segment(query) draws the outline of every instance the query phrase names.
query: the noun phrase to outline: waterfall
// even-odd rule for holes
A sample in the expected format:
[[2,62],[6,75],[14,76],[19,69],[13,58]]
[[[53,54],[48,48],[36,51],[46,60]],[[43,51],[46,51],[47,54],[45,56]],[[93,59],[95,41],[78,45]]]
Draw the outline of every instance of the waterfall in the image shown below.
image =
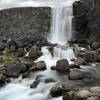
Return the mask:
[[65,43],[71,38],[72,30],[72,16],[73,18],[72,13],[72,6],[63,6],[65,7],[61,6],[63,7],[53,7],[52,10],[52,23],[51,27],[52,25],[51,30],[51,34],[52,36],[51,41],[55,43]]

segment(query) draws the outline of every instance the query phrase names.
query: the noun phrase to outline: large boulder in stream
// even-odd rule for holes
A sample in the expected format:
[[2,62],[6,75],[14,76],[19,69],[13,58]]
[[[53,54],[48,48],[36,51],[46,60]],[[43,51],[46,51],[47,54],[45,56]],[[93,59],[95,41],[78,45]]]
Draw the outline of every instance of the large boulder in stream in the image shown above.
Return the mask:
[[69,63],[67,59],[60,59],[62,60],[58,60],[56,64],[55,70],[57,70],[59,72],[64,73],[69,72],[70,68]]

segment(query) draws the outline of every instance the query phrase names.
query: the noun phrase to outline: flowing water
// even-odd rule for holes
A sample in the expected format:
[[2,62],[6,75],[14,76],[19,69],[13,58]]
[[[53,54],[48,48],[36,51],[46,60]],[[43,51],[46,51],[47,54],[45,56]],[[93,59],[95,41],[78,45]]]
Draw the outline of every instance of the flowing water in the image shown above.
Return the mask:
[[[47,66],[47,70],[43,71],[35,72],[30,78],[26,79],[22,79],[21,76],[17,79],[12,79],[12,82],[1,89],[0,90],[0,100],[62,100],[62,97],[56,98],[51,99],[48,97],[49,91],[55,84],[58,84],[64,81],[68,81],[67,80],[66,76],[60,74],[55,71],[51,71],[50,68],[55,65],[57,60],[64,58],[68,59],[69,60],[75,57],[74,53],[72,49],[67,47],[67,45],[60,45],[54,48],[54,57],[52,57],[49,51],[44,47],[42,48],[43,56],[36,60],[38,61],[35,62],[41,61],[45,61]],[[41,7],[46,7],[48,6],[52,8],[52,13],[51,30],[51,39],[50,37],[51,42],[61,44],[67,43],[67,40],[71,38],[72,25],[72,4],[75,0],[38,0],[12,0],[13,1],[12,3],[11,0],[6,0],[6,8],[5,6],[1,6],[1,9],[9,8],[14,7],[26,6]],[[42,80],[38,86],[34,89],[30,89],[30,85],[35,79],[38,75],[43,75]],[[44,79],[48,79],[46,78],[52,78],[56,80],[56,82],[46,84],[45,82],[44,84]],[[0,3],[3,5],[4,0]],[[14,2],[14,1],[16,2],[14,6]],[[71,63],[70,61],[68,62]]]

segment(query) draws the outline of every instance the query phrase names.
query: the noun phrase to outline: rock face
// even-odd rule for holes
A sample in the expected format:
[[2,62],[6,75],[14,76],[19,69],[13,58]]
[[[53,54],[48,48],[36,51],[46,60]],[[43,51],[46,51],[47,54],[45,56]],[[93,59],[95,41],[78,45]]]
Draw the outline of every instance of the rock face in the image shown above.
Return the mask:
[[25,7],[21,8],[15,8],[3,10],[0,11],[0,34],[8,34],[25,33],[23,34],[28,33],[40,33],[38,34],[48,33],[50,28],[51,10],[51,9],[47,7],[43,8],[42,7],[36,8],[28,7]]
[[74,1],[76,2],[73,4],[73,6],[74,20],[73,18],[74,26],[74,30],[76,34],[77,35],[75,35],[78,40],[80,39],[87,38],[88,38],[92,41],[99,41],[100,43],[100,0],[82,0],[78,1]]

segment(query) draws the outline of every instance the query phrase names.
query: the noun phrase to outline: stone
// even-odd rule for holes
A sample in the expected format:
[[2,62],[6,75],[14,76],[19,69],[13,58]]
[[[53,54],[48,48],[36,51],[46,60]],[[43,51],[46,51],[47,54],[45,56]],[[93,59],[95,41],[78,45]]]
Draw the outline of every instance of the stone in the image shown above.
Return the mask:
[[51,83],[56,82],[54,79],[50,78],[46,79],[44,81],[47,85],[47,83]]
[[84,60],[87,62],[96,62],[98,59],[99,53],[95,51],[86,51],[84,56]]
[[78,57],[78,58],[74,60],[75,65],[78,65],[76,66],[81,65],[82,65],[86,64],[85,60],[82,58]]
[[86,90],[82,90],[78,92],[77,96],[79,99],[79,100],[83,99],[82,100],[88,99],[87,98],[93,95],[92,94],[90,91]]
[[70,64],[70,68],[73,68],[71,69],[76,68],[80,69],[80,66],[75,64]]
[[6,64],[7,70],[7,76],[9,77],[18,78],[22,72],[23,74],[27,69],[26,65],[22,63],[8,63],[10,64]]
[[100,48],[100,43],[98,42],[93,42],[92,45],[92,49],[95,50]]
[[35,60],[41,56],[42,56],[42,52],[39,50],[30,50],[28,56],[26,58],[30,59]]
[[25,54],[25,50],[23,48],[19,48],[16,53],[15,55],[18,57],[23,57]]
[[92,96],[86,99],[87,100],[100,100],[100,98],[96,96]]
[[100,94],[100,87],[98,86],[94,86],[96,87],[92,87],[89,89],[92,93],[96,93]]
[[35,80],[30,86],[30,88],[36,88],[40,82],[40,80]]
[[98,0],[81,0],[79,1],[75,1],[73,4],[73,12],[74,20],[73,18],[74,30],[74,34],[75,32],[74,38],[75,36],[77,40],[83,39],[87,39],[90,40],[94,42],[100,42],[100,27],[99,29],[100,23],[100,12],[99,14],[100,8],[100,1]]
[[82,75],[82,73],[79,69],[75,68],[71,70],[69,74],[69,79],[72,80],[79,80],[83,78]]
[[44,61],[40,61],[38,62],[32,66],[29,70],[32,71],[37,71],[42,70],[46,70],[46,65]]
[[52,87],[50,91],[50,95],[53,97],[57,97],[62,96],[63,90],[61,86],[54,86],[56,87]]
[[58,60],[56,64],[56,68],[55,69],[59,72],[64,73],[69,72],[70,67],[69,64],[69,63],[67,59],[60,59],[62,60]]

